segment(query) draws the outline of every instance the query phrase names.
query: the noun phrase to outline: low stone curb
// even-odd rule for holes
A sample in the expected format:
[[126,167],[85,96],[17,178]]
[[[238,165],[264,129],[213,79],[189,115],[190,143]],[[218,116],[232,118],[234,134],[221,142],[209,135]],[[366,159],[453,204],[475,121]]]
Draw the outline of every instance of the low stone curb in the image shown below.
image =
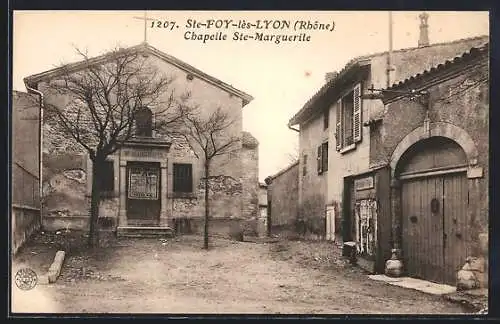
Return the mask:
[[65,252],[63,251],[58,251],[55,256],[54,260],[49,269],[47,273],[48,281],[48,283],[55,283],[60,273],[64,260],[65,256]]
[[443,298],[448,301],[463,305],[469,309],[473,312],[479,312],[487,308],[488,304],[488,297],[482,293],[478,293],[479,291],[474,290],[472,291],[458,291],[454,293],[448,294],[443,295]]

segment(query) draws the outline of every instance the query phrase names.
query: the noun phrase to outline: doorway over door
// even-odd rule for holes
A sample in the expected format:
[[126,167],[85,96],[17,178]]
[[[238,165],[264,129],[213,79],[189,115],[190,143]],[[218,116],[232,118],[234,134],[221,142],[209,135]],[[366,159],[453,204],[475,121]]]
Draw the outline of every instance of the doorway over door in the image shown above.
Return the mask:
[[126,203],[127,209],[127,224],[134,226],[158,226],[160,221],[161,201],[161,183],[160,162],[127,162],[127,199]]
[[431,138],[410,148],[403,156],[396,173],[402,182],[401,195],[403,258],[408,275],[432,281],[456,285],[456,273],[464,263],[469,249],[470,237],[467,225],[468,191],[465,154],[460,146],[451,140],[444,138]]

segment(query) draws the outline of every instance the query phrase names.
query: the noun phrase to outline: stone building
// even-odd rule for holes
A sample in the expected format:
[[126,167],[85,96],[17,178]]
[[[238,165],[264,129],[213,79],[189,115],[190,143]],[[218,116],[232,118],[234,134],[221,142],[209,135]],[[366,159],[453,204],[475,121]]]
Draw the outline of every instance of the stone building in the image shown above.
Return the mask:
[[[204,210],[204,175],[203,162],[183,138],[167,135],[151,129],[151,125],[158,122],[157,111],[165,107],[146,107],[146,128],[136,125],[136,134],[124,144],[122,148],[108,157],[106,177],[103,181],[101,202],[99,216],[112,224],[119,234],[149,230],[156,232],[175,228],[182,232],[195,232],[202,229]],[[213,231],[226,232],[234,223],[243,224],[250,230],[254,231],[258,212],[258,142],[251,134],[242,130],[242,110],[253,98],[249,95],[157,49],[146,43],[122,50],[128,53],[138,53],[146,62],[173,79],[170,87],[178,93],[191,92],[190,103],[201,106],[200,114],[208,115],[219,107],[234,121],[226,131],[227,136],[239,138],[236,149],[227,154],[216,156],[212,162],[210,181],[210,203]],[[89,200],[92,184],[92,163],[81,147],[56,131],[54,121],[46,117],[43,122],[43,143],[44,191],[43,226],[49,229],[70,228],[87,229],[89,217]],[[57,78],[62,68],[52,70],[27,77],[25,81],[27,88],[43,95],[44,103],[59,106],[68,105],[73,99],[49,92],[48,84]],[[101,65],[109,61],[111,53],[90,59],[90,64]],[[86,62],[68,64],[63,69],[75,72],[85,68]]]
[[289,121],[288,127],[299,131],[299,147],[300,151],[298,196],[300,217],[307,219],[323,219],[326,238],[339,241],[356,241],[359,264],[372,272],[384,272],[385,262],[391,255],[391,226],[380,227],[377,223],[391,223],[391,207],[388,188],[391,180],[391,166],[384,162],[373,160],[371,154],[375,149],[370,128],[382,120],[386,109],[380,98],[373,97],[368,89],[383,89],[458,56],[474,47],[481,46],[488,42],[488,35],[435,44],[429,44],[427,37],[427,20],[423,15],[421,27],[421,36],[417,47],[367,55],[352,59],[339,73],[328,73],[325,85],[319,89]]
[[391,218],[384,217],[378,226],[387,229],[392,228],[393,245],[402,260],[406,274],[433,281],[456,285],[458,272],[464,265],[466,270],[474,272],[472,277],[477,281],[470,287],[487,288],[488,241],[489,97],[489,46],[473,48],[463,54],[393,85],[384,92],[383,98],[386,108],[384,116],[371,126],[370,149],[370,160],[373,165],[389,165],[391,184],[383,190],[390,191]]
[[39,120],[39,104],[36,97],[27,93],[17,91],[13,91],[12,96],[12,150],[11,171],[12,177],[11,200],[11,253],[15,253],[31,234],[41,227],[40,216],[39,158],[40,148],[38,126]]

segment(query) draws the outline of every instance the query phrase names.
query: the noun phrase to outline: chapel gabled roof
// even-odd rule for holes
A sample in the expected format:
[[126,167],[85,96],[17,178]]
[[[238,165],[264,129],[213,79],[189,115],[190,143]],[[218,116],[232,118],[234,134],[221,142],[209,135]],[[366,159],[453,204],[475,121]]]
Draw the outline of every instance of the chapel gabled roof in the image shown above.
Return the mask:
[[[165,53],[159,50],[147,43],[143,42],[141,44],[122,49],[124,51],[145,53],[156,56],[164,61],[177,67],[225,91],[242,99],[244,106],[254,99],[252,96],[212,76],[207,74],[191,65],[175,57]],[[63,72],[63,67],[58,67],[53,69],[40,73],[29,76],[24,79],[25,84],[31,87],[35,87],[38,82],[58,76]],[[78,61],[80,62],[71,63],[64,65],[64,70],[74,72],[84,69],[87,63],[86,61]],[[114,52],[109,52],[89,59],[88,63],[93,64],[99,64],[111,59]]]

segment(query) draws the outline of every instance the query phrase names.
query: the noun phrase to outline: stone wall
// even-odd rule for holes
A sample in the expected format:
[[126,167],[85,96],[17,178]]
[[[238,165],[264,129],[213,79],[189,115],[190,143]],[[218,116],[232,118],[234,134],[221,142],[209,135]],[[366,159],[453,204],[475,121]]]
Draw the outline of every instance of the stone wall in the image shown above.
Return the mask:
[[268,198],[271,203],[271,230],[274,232],[280,229],[294,229],[297,220],[299,216],[299,205],[298,196],[299,192],[298,188],[299,180],[299,163],[296,162],[268,179]]
[[11,168],[12,180],[11,189],[12,209],[10,217],[11,225],[11,253],[15,253],[29,237],[33,233],[41,227],[40,216],[39,162],[39,130],[38,126],[39,122],[40,108],[37,97],[23,92],[13,91],[12,96],[12,161]]
[[[259,157],[258,150],[258,142],[249,132],[243,132],[243,148],[241,152],[242,174],[242,218],[252,222],[256,223],[259,216],[259,178],[258,161]],[[255,233],[256,229],[254,226],[253,230]]]

